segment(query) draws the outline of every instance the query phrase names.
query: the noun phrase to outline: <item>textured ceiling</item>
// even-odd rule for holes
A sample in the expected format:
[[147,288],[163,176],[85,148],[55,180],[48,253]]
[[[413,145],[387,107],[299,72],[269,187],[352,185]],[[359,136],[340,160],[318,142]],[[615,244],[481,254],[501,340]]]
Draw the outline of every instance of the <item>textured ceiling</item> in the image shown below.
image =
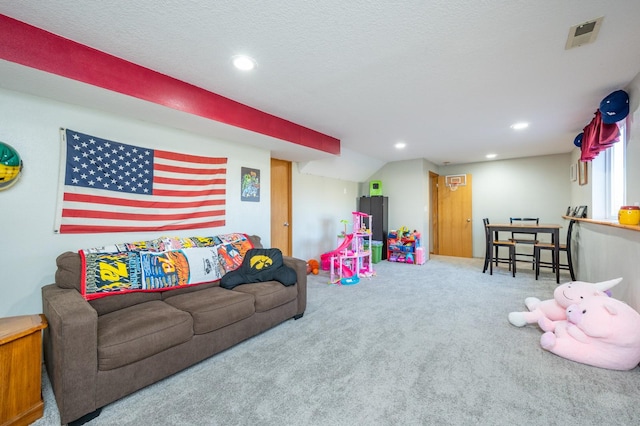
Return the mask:
[[[354,152],[378,162],[423,158],[438,164],[485,161],[485,154],[494,153],[501,159],[570,152],[574,138],[591,119],[601,99],[612,91],[625,87],[640,70],[640,1],[562,0],[488,0],[472,2],[463,0],[408,0],[400,1],[326,0],[319,2],[292,0],[261,2],[242,0],[221,1],[191,0],[112,0],[107,2],[25,0],[0,3],[0,13],[340,139],[345,152]],[[41,73],[20,71],[20,67],[5,63],[0,68],[1,86],[21,91],[33,86],[44,92]],[[569,27],[601,16],[605,17],[596,42],[569,50],[564,49]],[[303,160],[326,158],[324,154],[282,143],[273,148],[279,157]],[[177,112],[162,122],[205,133],[221,131]],[[231,68],[230,58],[241,52],[255,57],[259,66],[253,73],[240,73]],[[140,102],[126,106],[136,116],[151,120],[159,108]],[[83,97],[79,90],[72,101],[84,105],[101,99],[93,92]],[[520,119],[531,123],[528,130],[516,133],[508,127]],[[260,135],[240,134],[230,137],[253,144]],[[400,152],[392,145],[403,140],[408,146]],[[105,105],[113,100],[113,93],[105,98]]]

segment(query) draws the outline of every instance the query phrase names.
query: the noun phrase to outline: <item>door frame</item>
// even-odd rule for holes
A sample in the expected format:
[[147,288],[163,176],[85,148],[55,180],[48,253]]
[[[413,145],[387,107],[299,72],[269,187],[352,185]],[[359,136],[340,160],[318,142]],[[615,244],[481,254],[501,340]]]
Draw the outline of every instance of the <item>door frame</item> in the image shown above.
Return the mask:
[[430,221],[431,225],[429,241],[429,254],[439,254],[438,235],[438,179],[439,175],[429,170],[430,203]]
[[472,174],[464,173],[466,177],[466,184],[461,186],[454,192],[445,185],[446,178],[460,176],[461,174],[438,176],[438,218],[437,222],[438,248],[437,254],[473,258],[473,217]]
[[[280,249],[285,256],[291,256],[293,252],[292,239],[292,162],[275,158],[271,158],[270,166],[271,168],[270,190],[271,202],[270,212],[271,222],[271,246],[276,248],[276,243],[281,241],[286,242],[286,248],[282,244],[278,244]],[[283,165],[286,170],[286,174],[285,191],[282,191],[280,183],[274,181],[274,167],[282,167]],[[278,223],[274,223],[276,215],[281,212],[276,212],[276,208],[281,209],[283,205],[286,212],[287,219],[285,221],[289,225],[285,225]],[[285,237],[280,233],[286,233]]]

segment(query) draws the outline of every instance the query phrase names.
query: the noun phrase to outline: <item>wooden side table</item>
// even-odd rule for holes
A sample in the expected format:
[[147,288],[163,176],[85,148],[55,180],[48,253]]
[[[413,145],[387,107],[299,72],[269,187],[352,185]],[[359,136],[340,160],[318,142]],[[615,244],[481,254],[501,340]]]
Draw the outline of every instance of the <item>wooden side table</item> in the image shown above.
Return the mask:
[[42,342],[41,330],[47,327],[47,320],[43,314],[30,315],[0,318],[0,426],[17,425],[28,425],[43,416],[44,405],[41,388]]

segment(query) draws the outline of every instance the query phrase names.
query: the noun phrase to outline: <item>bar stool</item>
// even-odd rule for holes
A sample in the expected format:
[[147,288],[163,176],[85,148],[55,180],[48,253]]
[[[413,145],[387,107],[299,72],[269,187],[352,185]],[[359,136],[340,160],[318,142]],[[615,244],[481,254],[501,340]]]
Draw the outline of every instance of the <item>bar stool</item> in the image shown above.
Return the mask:
[[[493,257],[490,248],[491,235],[488,226],[489,222],[489,218],[483,218],[483,222],[485,231],[486,246],[485,247],[485,258],[483,270],[484,274],[488,268],[490,262],[494,261],[497,267],[499,263],[505,263],[509,264],[509,268],[512,272],[512,276],[515,277],[516,269],[516,262],[515,243],[507,240],[499,240],[496,232],[495,238],[493,241],[493,245],[495,248],[495,254]],[[499,248],[508,246],[509,252],[509,258],[499,258]]]
[[[538,243],[537,233],[525,230],[512,231],[512,238],[509,240],[515,243],[517,248],[518,245],[534,245]],[[524,252],[516,250],[516,260],[526,262],[532,264],[532,269],[535,269],[534,252]],[[510,223],[532,224],[539,225],[539,218],[527,217],[522,218],[510,217]],[[530,258],[530,260],[518,258],[523,256]]]
[[[560,263],[556,266],[562,270],[568,270],[572,281],[576,281],[576,279],[572,263],[571,240],[572,232],[575,220],[570,220],[569,226],[567,232],[567,237],[566,244],[559,244],[559,252],[566,252],[567,264]],[[534,245],[535,278],[538,279],[540,267],[550,268],[555,272],[556,265],[552,262],[544,262],[540,260],[542,250],[550,250],[553,258],[554,243],[545,243],[539,242]]]

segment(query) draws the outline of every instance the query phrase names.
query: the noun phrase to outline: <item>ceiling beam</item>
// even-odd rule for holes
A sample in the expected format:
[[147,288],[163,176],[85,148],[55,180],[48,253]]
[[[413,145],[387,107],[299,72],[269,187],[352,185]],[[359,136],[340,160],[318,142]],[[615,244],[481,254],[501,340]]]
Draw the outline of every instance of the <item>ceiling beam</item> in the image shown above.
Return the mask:
[[335,155],[340,154],[340,140],[292,122],[264,112],[174,78],[62,37],[9,17],[0,13],[0,58],[9,61],[140,99],[198,116]]

